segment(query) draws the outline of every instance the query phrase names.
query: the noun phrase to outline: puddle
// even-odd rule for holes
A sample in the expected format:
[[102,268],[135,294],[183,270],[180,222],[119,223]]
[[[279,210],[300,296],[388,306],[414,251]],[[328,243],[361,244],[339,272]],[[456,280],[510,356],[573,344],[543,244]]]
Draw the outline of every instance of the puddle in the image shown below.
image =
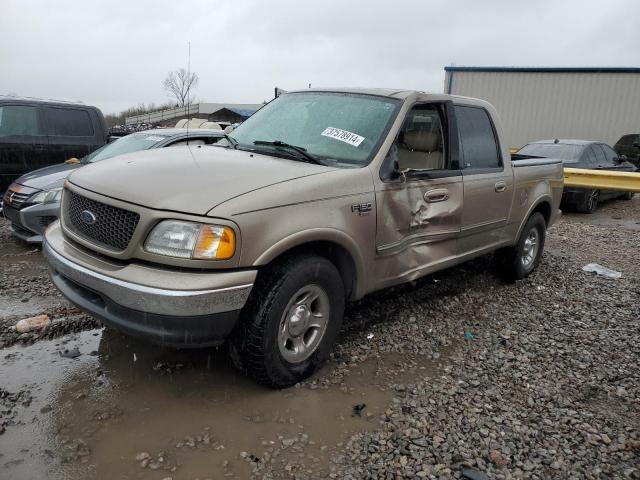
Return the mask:
[[[248,478],[251,468],[240,452],[260,458],[275,447],[288,446],[281,454],[299,460],[303,457],[317,471],[326,471],[331,454],[354,433],[376,428],[379,416],[395,394],[389,387],[392,383],[409,383],[429,374],[433,366],[426,358],[392,354],[379,358],[371,358],[352,368],[328,389],[312,389],[310,385],[278,391],[260,387],[233,370],[221,349],[177,351],[144,344],[109,330],[98,329],[25,347],[16,346],[1,350],[0,388],[10,392],[29,391],[32,401],[14,405],[5,433],[0,436],[0,465],[6,478],[52,478],[75,479],[88,478],[139,479]],[[148,452],[153,460],[144,469],[135,458],[141,452]],[[81,356],[68,358],[59,355],[61,350],[73,351],[77,347]],[[353,405],[365,403],[360,416],[352,416]],[[289,445],[295,437],[304,441]],[[161,452],[163,462],[154,462]],[[337,368],[334,362],[324,369]]]

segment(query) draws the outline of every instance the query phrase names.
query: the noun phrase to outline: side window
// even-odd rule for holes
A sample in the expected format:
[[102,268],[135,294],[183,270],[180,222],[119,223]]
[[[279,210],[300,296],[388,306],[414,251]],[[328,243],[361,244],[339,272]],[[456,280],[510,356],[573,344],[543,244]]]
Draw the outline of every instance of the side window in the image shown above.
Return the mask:
[[86,110],[67,108],[55,107],[47,107],[47,116],[49,127],[49,134],[56,136],[94,136],[93,126],[89,114]]
[[626,146],[631,146],[632,144],[635,140],[635,135],[626,135],[622,137],[621,137],[619,141],[618,140],[617,145]]
[[416,170],[440,170],[446,168],[443,127],[439,111],[436,105],[418,105],[408,112],[397,140],[397,150],[398,166],[401,171],[409,169]]
[[455,111],[460,142],[461,153],[464,168],[469,169],[501,168],[502,167],[499,153],[499,149],[489,115],[483,108],[464,106],[454,106]]
[[36,136],[42,134],[39,127],[37,107],[33,106],[7,105],[0,106],[0,137],[16,135],[21,135]]
[[585,153],[583,155],[584,163],[588,166],[593,166],[597,165],[597,159],[594,151],[593,146],[590,146],[585,149]]
[[606,144],[600,144],[600,146],[604,152],[606,159],[606,163],[609,164],[614,164],[614,165],[618,163],[617,160],[618,156],[616,152]]
[[602,148],[597,144],[593,144],[592,147],[595,153],[596,159],[596,165],[600,166],[601,165],[608,165],[606,164],[611,163],[613,162],[608,162],[604,152]]

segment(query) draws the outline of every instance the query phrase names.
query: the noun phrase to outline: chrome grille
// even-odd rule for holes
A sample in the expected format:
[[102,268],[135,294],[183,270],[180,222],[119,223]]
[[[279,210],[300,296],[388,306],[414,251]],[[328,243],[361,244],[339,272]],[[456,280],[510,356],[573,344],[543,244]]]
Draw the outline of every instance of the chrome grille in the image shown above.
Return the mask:
[[17,209],[21,209],[27,201],[33,194],[33,192],[28,193],[20,192],[8,188],[3,198],[3,203]]
[[[76,233],[90,241],[94,242],[98,245],[117,250],[126,250],[139,220],[139,214],[99,202],[85,197],[66,189],[64,195],[64,207],[65,223]],[[82,212],[90,212],[95,220],[93,223],[88,223],[81,218]]]

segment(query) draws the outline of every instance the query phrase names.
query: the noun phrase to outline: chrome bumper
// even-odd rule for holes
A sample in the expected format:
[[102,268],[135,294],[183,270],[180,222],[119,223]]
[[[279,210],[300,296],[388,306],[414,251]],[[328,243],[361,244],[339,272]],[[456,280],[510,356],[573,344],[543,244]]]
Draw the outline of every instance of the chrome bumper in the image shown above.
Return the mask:
[[[176,290],[138,284],[112,277],[85,267],[76,262],[70,260],[55,250],[45,236],[44,253],[52,269],[59,274],[77,284],[107,297],[119,305],[136,311],[168,316],[192,316],[209,315],[243,309],[254,283],[247,283],[219,288],[192,290]],[[202,275],[219,276],[230,275],[226,273],[208,273],[170,272],[184,277],[184,284],[189,285],[189,277],[202,277]],[[162,282],[162,275],[158,275],[157,281]],[[140,267],[150,271],[149,267]]]

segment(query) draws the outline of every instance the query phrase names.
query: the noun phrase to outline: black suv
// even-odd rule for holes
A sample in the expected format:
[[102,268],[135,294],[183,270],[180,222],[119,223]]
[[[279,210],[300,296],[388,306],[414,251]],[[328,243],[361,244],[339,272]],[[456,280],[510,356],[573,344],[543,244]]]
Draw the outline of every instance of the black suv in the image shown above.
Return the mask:
[[634,164],[635,166],[640,168],[640,134],[628,134],[621,137],[616,143],[613,148],[620,155],[626,156],[628,161]]
[[106,143],[108,136],[108,130],[102,113],[98,108],[80,104],[12,97],[0,97],[0,196],[13,181],[25,173],[45,166],[62,162],[73,157],[80,159]]

